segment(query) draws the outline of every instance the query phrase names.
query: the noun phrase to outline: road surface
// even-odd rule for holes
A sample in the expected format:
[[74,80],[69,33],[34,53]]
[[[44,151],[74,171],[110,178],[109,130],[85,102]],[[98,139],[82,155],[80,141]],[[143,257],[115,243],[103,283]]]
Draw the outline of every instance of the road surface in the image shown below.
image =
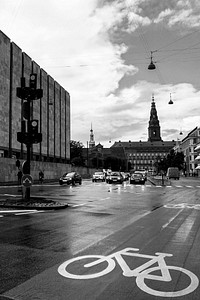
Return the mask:
[[[131,185],[127,183],[120,185],[111,185],[104,183],[93,183],[89,181],[83,181],[83,185],[74,187],[54,185],[34,186],[31,192],[35,195],[42,195],[69,204],[68,208],[62,210],[44,211],[0,212],[0,241],[1,272],[0,277],[0,299],[32,300],[37,299],[45,300],[108,299],[143,299],[200,299],[199,281],[200,277],[200,253],[199,249],[200,237],[200,185],[198,180],[186,179],[172,182],[170,186],[153,186],[148,180],[145,185]],[[17,188],[0,188],[1,200],[8,194],[12,197],[17,197]]]

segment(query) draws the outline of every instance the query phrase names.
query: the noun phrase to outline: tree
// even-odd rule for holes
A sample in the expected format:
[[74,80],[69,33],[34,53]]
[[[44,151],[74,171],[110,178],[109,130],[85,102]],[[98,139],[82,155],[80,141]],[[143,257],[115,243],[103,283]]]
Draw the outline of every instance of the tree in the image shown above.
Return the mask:
[[84,161],[82,153],[82,150],[84,146],[83,146],[82,142],[78,141],[79,142],[72,140],[70,142],[70,155],[71,163],[75,165],[82,166],[84,165]]
[[166,172],[169,167],[178,167],[180,171],[184,169],[184,156],[183,152],[177,152],[177,153],[172,149],[169,154],[168,154],[166,158],[161,159],[159,163],[158,164],[158,170],[162,170]]

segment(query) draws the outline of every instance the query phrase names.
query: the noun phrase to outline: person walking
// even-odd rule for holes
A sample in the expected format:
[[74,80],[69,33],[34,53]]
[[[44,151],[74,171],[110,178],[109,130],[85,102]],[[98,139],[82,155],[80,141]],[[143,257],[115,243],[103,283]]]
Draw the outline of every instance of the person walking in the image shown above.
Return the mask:
[[21,185],[22,183],[22,178],[23,174],[21,170],[22,169],[19,169],[17,174],[18,178],[18,185]]
[[44,172],[43,174],[42,170],[40,170],[39,175],[39,183],[43,184],[44,176]]

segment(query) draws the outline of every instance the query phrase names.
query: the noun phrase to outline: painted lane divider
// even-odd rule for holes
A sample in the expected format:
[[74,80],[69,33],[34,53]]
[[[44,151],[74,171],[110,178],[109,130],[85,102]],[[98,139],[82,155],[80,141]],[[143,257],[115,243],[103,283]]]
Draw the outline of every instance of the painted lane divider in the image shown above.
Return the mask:
[[178,204],[167,204],[163,206],[166,208],[181,209],[187,208],[190,209],[200,210],[200,204],[196,204],[184,203],[180,203]]

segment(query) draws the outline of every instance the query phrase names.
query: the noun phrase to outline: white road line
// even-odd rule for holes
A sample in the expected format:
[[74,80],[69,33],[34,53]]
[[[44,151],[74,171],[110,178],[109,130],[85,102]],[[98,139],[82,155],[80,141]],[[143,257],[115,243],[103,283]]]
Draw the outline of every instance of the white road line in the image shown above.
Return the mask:
[[170,219],[167,223],[162,226],[162,229],[166,228],[178,215],[182,212],[184,208],[182,208],[175,216]]
[[71,205],[68,206],[72,207],[76,207],[83,206],[88,203],[81,203],[83,204]]
[[99,199],[102,201],[111,199],[109,198],[111,197],[105,197],[107,198],[103,198]]
[[1,211],[1,213],[16,213],[25,212],[29,212],[38,211],[36,210],[4,210],[6,211]]
[[37,211],[31,211],[27,212],[17,213],[14,215],[19,215],[32,214],[44,212],[45,211],[39,211],[35,210]]
[[189,186],[188,184],[188,186],[186,185],[187,188],[193,188],[193,186]]

